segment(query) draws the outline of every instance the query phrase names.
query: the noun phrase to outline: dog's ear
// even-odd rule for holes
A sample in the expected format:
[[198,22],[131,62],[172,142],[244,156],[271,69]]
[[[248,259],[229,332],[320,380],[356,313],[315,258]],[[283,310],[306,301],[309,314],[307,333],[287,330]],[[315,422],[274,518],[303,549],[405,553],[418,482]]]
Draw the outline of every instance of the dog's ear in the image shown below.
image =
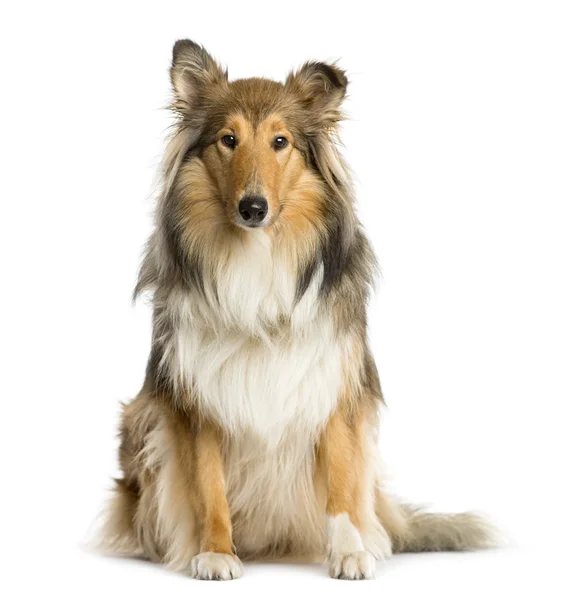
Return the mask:
[[227,82],[227,71],[223,69],[203,47],[188,39],[178,40],[174,45],[172,64],[170,72],[171,80],[176,101],[182,101],[189,105],[194,105],[196,100],[202,99],[209,87]]
[[318,62],[308,62],[302,66],[300,70],[289,75],[285,85],[287,90],[295,94],[300,102],[306,109],[314,111],[325,112],[327,117],[332,113],[337,117],[339,108],[345,97],[348,81],[345,72],[334,64],[329,64]]

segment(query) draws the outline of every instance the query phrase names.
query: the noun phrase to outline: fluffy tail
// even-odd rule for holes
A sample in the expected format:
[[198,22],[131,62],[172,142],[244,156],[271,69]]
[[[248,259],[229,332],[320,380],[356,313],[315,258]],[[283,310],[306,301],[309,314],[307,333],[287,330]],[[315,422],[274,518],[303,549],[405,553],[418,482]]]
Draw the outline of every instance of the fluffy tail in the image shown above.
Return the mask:
[[498,547],[501,542],[499,533],[493,525],[477,514],[468,512],[451,514],[441,513],[427,513],[417,508],[402,506],[407,522],[407,534],[393,541],[396,547],[398,552],[463,551]]
[[484,549],[498,547],[505,544],[501,534],[491,523],[475,513],[434,513],[426,512],[421,508],[398,504],[385,495],[381,493],[378,500],[377,513],[392,540],[393,553],[408,552],[460,551]]

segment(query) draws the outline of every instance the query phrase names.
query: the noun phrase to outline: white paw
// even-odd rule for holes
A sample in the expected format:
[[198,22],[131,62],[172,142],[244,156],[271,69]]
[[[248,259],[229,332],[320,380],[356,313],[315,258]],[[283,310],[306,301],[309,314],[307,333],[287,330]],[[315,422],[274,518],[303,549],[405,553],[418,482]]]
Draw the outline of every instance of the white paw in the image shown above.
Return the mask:
[[241,576],[243,571],[241,562],[236,556],[227,554],[210,552],[205,552],[193,557],[191,564],[191,573],[193,578],[204,580],[227,580],[236,579]]
[[331,554],[329,561],[329,573],[332,578],[354,580],[373,579],[375,576],[375,559],[371,553],[364,551],[358,551],[343,555]]

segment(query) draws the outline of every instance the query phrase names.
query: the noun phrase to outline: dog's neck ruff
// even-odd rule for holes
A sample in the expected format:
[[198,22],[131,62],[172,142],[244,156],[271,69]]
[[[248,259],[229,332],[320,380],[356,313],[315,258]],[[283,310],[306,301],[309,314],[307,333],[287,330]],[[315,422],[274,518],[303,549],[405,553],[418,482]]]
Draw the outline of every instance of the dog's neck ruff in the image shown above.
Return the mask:
[[201,412],[213,419],[229,434],[254,434],[272,446],[277,446],[292,430],[308,439],[313,438],[335,408],[341,385],[345,341],[336,334],[330,316],[321,310],[319,295],[321,276],[320,269],[302,298],[296,302],[297,275],[275,253],[268,236],[263,232],[256,232],[234,248],[226,265],[222,265],[213,289],[188,292],[173,290],[166,303],[173,323],[172,333],[164,342],[163,367],[176,387],[190,392]]
[[284,331],[286,325],[293,332],[309,327],[318,316],[319,306],[318,301],[323,269],[317,269],[311,283],[302,298],[296,299],[298,271],[289,260],[288,253],[284,247],[275,243],[264,231],[253,231],[247,236],[230,239],[226,260],[216,266],[216,275],[204,285],[203,292],[189,294],[190,307],[202,322],[216,330],[231,329],[255,337],[267,337],[274,332]]

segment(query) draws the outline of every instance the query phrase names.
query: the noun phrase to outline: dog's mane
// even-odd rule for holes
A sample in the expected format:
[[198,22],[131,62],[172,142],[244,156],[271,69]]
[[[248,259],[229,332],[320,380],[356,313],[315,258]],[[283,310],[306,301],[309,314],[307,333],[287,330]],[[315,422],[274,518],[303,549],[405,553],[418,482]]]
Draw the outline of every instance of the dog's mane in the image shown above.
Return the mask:
[[[321,214],[317,223],[312,223],[316,238],[312,254],[298,262],[295,303],[299,302],[315,279],[320,278],[319,301],[340,295],[348,298],[347,306],[365,306],[376,267],[374,255],[355,215],[353,189],[350,172],[339,150],[338,124],[345,118],[340,108],[347,84],[345,74],[336,67],[319,63],[307,63],[296,73],[290,74],[284,85],[270,80],[256,80],[270,94],[272,105],[263,109],[269,112],[282,103],[291,102],[293,97],[301,96],[302,104],[309,94],[330,87],[334,90],[332,98],[320,105],[309,105],[295,114],[294,145],[303,156],[306,164],[322,180],[323,200]],[[206,91],[191,100],[177,96],[170,107],[176,118],[160,171],[161,183],[155,218],[155,229],[147,245],[134,294],[134,299],[145,291],[167,290],[176,287],[203,291],[214,275],[206,270],[206,261],[192,252],[182,231],[182,218],[178,211],[179,198],[177,189],[183,168],[211,142],[222,118],[222,110],[213,109],[217,102],[210,102]],[[209,61],[208,66],[213,78],[221,67]],[[178,73],[172,69],[172,80]],[[219,70],[227,80],[227,72]]]
[[[321,293],[325,296],[338,289],[344,276],[353,279],[355,284],[361,288],[369,287],[377,264],[354,214],[353,206],[354,200],[350,174],[337,147],[337,132],[332,128],[309,140],[307,147],[302,149],[305,159],[321,177],[325,185],[325,206],[317,250],[312,258],[298,273],[296,300],[300,299],[307,290],[315,274],[321,269]],[[162,184],[156,211],[155,230],[147,244],[134,293],[134,300],[145,291],[154,291],[159,286],[183,285],[187,287],[194,286],[200,290],[204,287],[205,278],[200,261],[195,261],[183,250],[173,212],[174,196],[174,186],[183,163],[200,152],[197,143],[200,134],[185,124],[178,122],[169,142],[161,169]],[[354,260],[353,253],[362,253],[362,261]]]

